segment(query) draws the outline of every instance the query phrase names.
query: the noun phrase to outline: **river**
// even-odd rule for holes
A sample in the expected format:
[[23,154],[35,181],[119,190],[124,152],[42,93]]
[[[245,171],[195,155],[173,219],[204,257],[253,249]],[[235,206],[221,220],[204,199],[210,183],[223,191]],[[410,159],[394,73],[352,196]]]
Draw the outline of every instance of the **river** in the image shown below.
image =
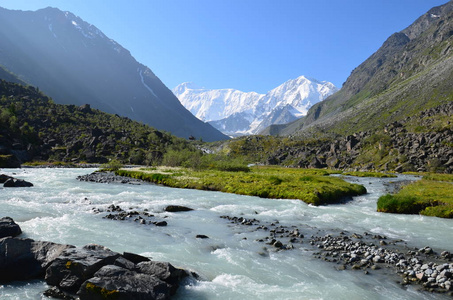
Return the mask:
[[[408,245],[421,248],[428,245],[437,250],[453,251],[453,220],[413,215],[399,215],[376,213],[376,200],[385,192],[386,183],[415,178],[408,176],[387,179],[347,177],[351,181],[365,185],[369,193],[342,204],[314,207],[297,200],[276,200],[205,191],[176,189],[148,184],[138,185],[102,184],[76,181],[76,176],[90,173],[96,169],[2,169],[2,173],[33,182],[34,188],[0,188],[0,216],[10,216],[22,227],[23,233],[22,237],[81,246],[91,243],[101,244],[117,252],[133,252],[172,264],[199,273],[201,281],[189,281],[177,291],[176,299],[424,299],[451,299],[444,295],[418,291],[416,286],[401,287],[394,278],[372,273],[366,276],[362,271],[337,271],[334,264],[314,258],[311,250],[300,243],[294,250],[280,251],[264,251],[264,244],[255,240],[264,237],[262,232],[248,230],[219,217],[223,215],[257,219],[265,224],[273,222],[297,227],[306,236],[321,231],[343,231],[384,235],[391,239],[403,239]],[[126,209],[148,210],[158,220],[165,220],[169,226],[140,225],[136,222],[110,220],[102,218],[106,213],[96,213],[96,209],[105,210],[111,203]],[[16,282],[6,285],[0,285],[0,299],[48,299],[41,294],[47,287],[43,280],[30,282]],[[195,209],[189,212],[170,213],[163,210],[168,205],[183,205]],[[209,239],[195,238],[200,234],[207,235]]]

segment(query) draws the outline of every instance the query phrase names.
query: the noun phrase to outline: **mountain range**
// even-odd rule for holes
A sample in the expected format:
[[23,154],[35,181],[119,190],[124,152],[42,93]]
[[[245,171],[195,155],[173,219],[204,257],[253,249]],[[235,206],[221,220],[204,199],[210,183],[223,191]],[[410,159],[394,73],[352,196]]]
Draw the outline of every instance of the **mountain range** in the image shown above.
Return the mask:
[[256,134],[273,124],[282,124],[291,122],[305,115],[310,107],[338,90],[332,83],[301,76],[295,79],[289,80],[265,94],[261,94],[254,92],[244,92],[234,89],[209,89],[201,88],[192,83],[184,83],[179,85],[172,90],[185,107],[201,120],[207,122],[225,134],[233,136]]
[[429,109],[453,101],[453,2],[451,1],[443,5],[433,8],[419,18],[407,28],[390,36],[376,52],[356,68],[352,72],[339,92],[332,95],[322,102],[316,104],[309,111],[307,116],[288,124],[282,125],[273,125],[266,129],[265,133],[273,135],[282,135],[317,136],[321,133],[331,133],[344,135],[353,134],[357,132],[382,128],[388,124],[415,115],[424,109]]
[[[136,61],[128,50],[104,34],[97,28],[69,12],[64,12],[51,7],[35,11],[19,11],[0,8],[0,64],[10,72],[16,75],[21,81],[38,88],[52,98],[56,103],[80,105],[89,104],[93,107],[112,114],[117,114],[152,126],[158,129],[168,131],[178,136],[187,138],[193,136],[208,141],[222,140],[229,138],[209,125],[199,120],[183,107],[174,95],[148,67]],[[9,72],[0,72],[0,76],[8,77]]]

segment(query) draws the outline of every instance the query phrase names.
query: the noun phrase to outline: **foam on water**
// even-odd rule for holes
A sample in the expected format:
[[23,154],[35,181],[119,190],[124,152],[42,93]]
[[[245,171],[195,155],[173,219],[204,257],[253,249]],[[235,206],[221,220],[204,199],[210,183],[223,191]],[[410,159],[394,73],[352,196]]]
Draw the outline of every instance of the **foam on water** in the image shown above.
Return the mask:
[[[155,260],[168,261],[177,266],[191,270],[201,275],[202,281],[189,280],[178,290],[177,299],[412,299],[444,299],[442,295],[433,295],[419,292],[411,287],[406,290],[392,280],[376,275],[364,276],[362,272],[336,271],[333,265],[313,258],[311,252],[304,249],[304,244],[297,245],[300,249],[282,252],[268,252],[262,247],[271,247],[254,241],[263,237],[266,233],[250,230],[245,226],[239,226],[219,217],[225,215],[259,219],[262,223],[279,221],[281,225],[297,225],[303,234],[308,234],[310,227],[325,229],[338,229],[361,233],[365,231],[394,238],[400,238],[420,247],[427,245],[453,251],[453,239],[452,220],[415,216],[380,214],[375,211],[377,198],[384,192],[384,183],[391,179],[350,179],[367,186],[369,193],[344,204],[314,207],[296,200],[277,200],[193,190],[173,189],[149,184],[141,185],[99,184],[76,181],[75,177],[95,171],[93,169],[26,169],[2,171],[10,175],[30,181],[35,185],[31,188],[5,189],[0,190],[0,216],[10,216],[18,222],[24,231],[24,237],[82,246],[89,243],[101,244],[119,252],[128,251],[148,256]],[[167,220],[167,227],[146,226],[130,221],[116,221],[101,218],[108,213],[97,213],[96,210],[106,210],[112,203],[125,209],[148,210],[156,220]],[[0,286],[0,299],[41,299],[45,284],[39,280],[31,283],[16,283]],[[191,212],[171,213],[163,211],[167,205],[182,205],[194,208]],[[208,235],[209,239],[197,239],[198,234]]]

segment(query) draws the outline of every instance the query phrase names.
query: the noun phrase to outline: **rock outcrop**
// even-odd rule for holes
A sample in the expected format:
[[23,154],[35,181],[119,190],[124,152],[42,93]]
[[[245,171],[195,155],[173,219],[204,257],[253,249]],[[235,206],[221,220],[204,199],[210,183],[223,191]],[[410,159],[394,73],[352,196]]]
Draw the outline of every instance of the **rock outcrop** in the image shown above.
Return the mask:
[[10,237],[6,237],[0,240],[0,282],[5,282],[17,280],[26,280],[40,278],[43,276],[46,269],[53,260],[61,254],[63,250],[74,247],[75,246],[57,244],[43,241],[35,241],[31,239],[14,238]]
[[21,234],[23,232],[22,231],[19,225],[15,223],[13,219],[9,217],[2,217],[4,218],[0,218],[0,238],[9,237],[15,237]]
[[[0,282],[6,282],[18,280],[43,279],[52,287],[43,294],[64,299],[73,299],[77,296],[80,300],[115,299],[139,300],[144,299],[168,299],[176,293],[182,279],[192,274],[184,270],[176,268],[168,262],[157,262],[136,254],[127,252],[120,254],[100,245],[91,244],[80,248],[70,245],[65,245],[42,241],[9,237],[0,238]],[[0,234],[5,223],[5,228],[9,228],[15,223],[10,217],[0,218]]]

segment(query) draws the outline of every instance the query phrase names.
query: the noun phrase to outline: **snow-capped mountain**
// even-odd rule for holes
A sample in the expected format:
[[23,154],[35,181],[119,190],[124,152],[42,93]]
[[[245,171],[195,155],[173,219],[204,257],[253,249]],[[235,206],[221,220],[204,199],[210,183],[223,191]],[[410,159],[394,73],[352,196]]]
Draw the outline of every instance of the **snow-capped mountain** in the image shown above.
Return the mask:
[[210,125],[200,121],[184,108],[175,96],[148,67],[136,61],[127,49],[105,35],[97,28],[71,13],[50,7],[36,11],[27,11],[0,9],[0,60],[0,64],[28,84],[35,86],[51,97],[57,103],[79,105],[88,103],[94,108],[133,119],[182,137],[194,136],[209,142],[228,138]]
[[255,92],[244,92],[233,89],[209,89],[201,88],[192,83],[183,83],[174,88],[173,92],[187,109],[198,118],[203,121],[208,122],[223,133],[232,136],[236,136],[248,134],[256,134],[272,124],[284,124],[295,120],[300,117],[305,115],[311,106],[337,91],[336,87],[331,83],[301,76],[295,79],[286,82],[265,94],[259,94]]

